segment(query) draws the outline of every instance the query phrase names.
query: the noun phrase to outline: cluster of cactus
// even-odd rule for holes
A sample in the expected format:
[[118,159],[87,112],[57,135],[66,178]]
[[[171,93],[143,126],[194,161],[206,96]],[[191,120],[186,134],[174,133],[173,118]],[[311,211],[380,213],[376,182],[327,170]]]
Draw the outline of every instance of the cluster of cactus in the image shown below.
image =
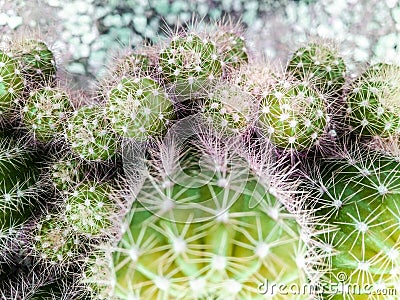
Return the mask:
[[349,76],[339,50],[328,42],[310,42],[293,53],[283,71],[252,58],[239,27],[226,25],[205,29],[193,28],[173,34],[163,43],[128,53],[114,64],[93,95],[71,91],[63,82],[55,65],[55,55],[43,41],[30,39],[14,44],[0,53],[1,132],[0,137],[0,254],[0,296],[6,299],[107,299],[114,300],[153,299],[396,299],[400,275],[400,206],[395,202],[400,192],[399,91],[400,67],[382,63],[369,66],[357,77]]

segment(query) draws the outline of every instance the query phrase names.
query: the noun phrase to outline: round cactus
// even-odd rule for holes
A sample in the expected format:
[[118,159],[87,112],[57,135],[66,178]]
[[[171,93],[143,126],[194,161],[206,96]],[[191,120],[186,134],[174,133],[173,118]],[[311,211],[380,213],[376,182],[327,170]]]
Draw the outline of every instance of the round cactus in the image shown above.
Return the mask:
[[134,76],[138,74],[147,74],[151,69],[151,62],[150,57],[146,54],[138,53],[134,52],[124,56],[116,62],[112,72],[113,76],[121,77],[124,76]]
[[[278,281],[302,285],[307,281],[307,259],[308,247],[303,238],[303,228],[281,203],[288,194],[277,189],[273,182],[262,183],[243,162],[228,159],[227,163],[222,165],[213,157],[208,157],[210,164],[202,165],[201,169],[193,162],[185,164],[171,173],[166,169],[150,174],[136,198],[131,211],[126,218],[126,226],[119,244],[112,252],[113,260],[103,292],[107,291],[108,295],[101,294],[107,299],[261,299],[267,297],[259,293],[259,285],[268,280],[272,282]],[[95,275],[97,288],[93,288],[94,280],[90,281],[92,291],[103,290],[98,287],[106,282]],[[90,264],[89,274],[95,267],[107,267],[107,263]],[[295,299],[306,299],[304,295]]]
[[51,161],[49,166],[47,167],[47,171],[49,175],[49,179],[52,183],[55,189],[63,193],[69,191],[77,186],[85,177],[85,169],[82,163],[79,159],[67,155],[61,158],[55,158]]
[[83,106],[73,113],[73,114],[67,121],[67,125],[65,129],[66,133],[66,137],[74,153],[86,160],[100,161],[109,159],[115,155],[117,147],[117,138],[113,133],[109,123],[105,117],[103,108],[99,106]]
[[273,144],[282,149],[300,151],[307,150],[314,146],[319,144],[326,130],[329,120],[326,104],[321,94],[308,84],[289,80],[279,82],[271,88],[261,100],[258,119],[262,134],[269,138]]
[[17,61],[9,56],[5,53],[0,51],[0,116],[2,120],[10,117],[10,114],[16,113],[17,105],[23,89],[23,79]]
[[[329,254],[329,271],[325,286],[337,294],[329,296],[325,299],[344,299],[353,295],[343,295],[342,292],[350,294],[355,292],[345,288],[350,287],[359,289],[361,295],[359,299],[376,299],[374,292],[385,289],[397,289],[399,281],[400,251],[400,235],[398,231],[400,214],[398,202],[399,196],[400,168],[397,161],[371,150],[367,152],[338,159],[323,162],[320,177],[321,186],[317,187],[319,192],[318,199],[319,214],[331,229],[322,236]],[[378,299],[393,299],[384,297]]]
[[311,43],[303,47],[299,48],[293,55],[287,66],[287,71],[291,73],[300,80],[310,82],[317,87],[319,91],[325,94],[333,96],[338,96],[345,82],[346,68],[343,58],[339,54],[337,50],[331,45],[320,43]]
[[398,102],[400,95],[400,66],[379,63],[370,67],[358,78],[351,84],[350,89],[346,96],[347,108],[347,122],[352,128],[357,133],[364,136],[377,136],[386,137],[400,133],[400,106]]
[[213,39],[216,43],[216,46],[221,57],[221,60],[225,69],[237,69],[242,65],[248,62],[248,54],[245,41],[243,37],[239,33],[232,30],[217,30]]
[[159,56],[159,62],[161,70],[167,82],[172,83],[175,88],[177,95],[185,98],[193,96],[201,96],[205,95],[209,92],[216,80],[222,76],[222,67],[216,46],[208,39],[203,39],[194,33],[190,33],[184,36],[177,36],[173,37],[169,45],[162,50]]
[[160,85],[155,81],[147,77],[138,77],[134,78],[124,78],[113,88],[109,91],[108,102],[106,108],[106,114],[115,132],[124,137],[133,138],[140,141],[146,140],[152,136],[158,136],[164,133],[170,120],[174,115],[174,109],[168,95]]
[[66,224],[63,220],[56,215],[47,214],[42,220],[40,220],[36,226],[36,230],[33,232],[34,236],[34,252],[43,262],[53,264],[68,264],[74,262],[82,249],[81,250],[82,244],[78,236],[73,231],[71,227]]
[[47,142],[63,134],[63,123],[68,116],[68,113],[72,113],[73,109],[69,96],[63,91],[57,88],[45,87],[31,92],[23,108],[23,121],[27,128],[31,130],[36,139],[43,142]]
[[45,42],[39,40],[33,39],[25,39],[18,47],[16,54],[20,61],[22,66],[22,71],[28,82],[34,85],[46,85],[50,84],[54,81],[56,74],[56,67],[54,55],[52,51],[48,47]]
[[111,229],[113,223],[118,215],[118,207],[115,198],[112,186],[108,183],[101,184],[93,181],[86,181],[78,185],[73,192],[68,193],[65,202],[65,221],[76,233],[90,237],[94,237],[102,235],[112,234]]
[[206,119],[217,131],[229,134],[243,132],[248,128],[252,121],[252,114],[254,110],[255,99],[250,93],[245,91],[240,87],[227,82],[227,83],[224,82],[216,86],[215,92],[210,93],[207,99],[204,100],[203,109],[203,115]]

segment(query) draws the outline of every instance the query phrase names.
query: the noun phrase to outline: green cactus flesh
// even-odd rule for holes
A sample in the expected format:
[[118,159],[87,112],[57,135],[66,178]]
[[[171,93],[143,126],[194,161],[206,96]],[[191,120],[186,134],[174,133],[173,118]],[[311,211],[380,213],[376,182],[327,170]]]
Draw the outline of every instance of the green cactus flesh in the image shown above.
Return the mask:
[[19,68],[18,63],[12,58],[5,53],[0,51],[0,118],[4,114],[7,118],[9,114],[14,112],[17,107],[16,103],[20,96],[23,89],[23,80],[21,76],[21,72]]
[[370,67],[352,84],[346,98],[347,104],[347,122],[355,132],[365,136],[377,136],[386,137],[400,133],[400,105],[397,103],[400,96],[400,67],[398,66],[385,64],[381,63]]
[[326,278],[327,282],[326,287],[330,287],[331,294],[326,295],[325,299],[398,299],[376,294],[379,289],[388,291],[398,288],[400,261],[400,242],[399,227],[400,211],[398,202],[399,198],[400,167],[397,161],[376,153],[369,153],[363,157],[327,162],[321,176],[323,185],[321,189],[320,200],[320,215],[327,220],[327,224],[334,226],[334,230],[323,235],[323,239],[332,255],[330,259],[330,271]]
[[193,95],[197,95],[201,96],[208,93],[214,82],[222,76],[222,66],[215,45],[208,40],[202,39],[198,36],[194,34],[189,34],[185,36],[173,38],[170,44],[160,53],[159,62],[162,72],[168,82],[174,85],[177,95],[185,97]]
[[237,68],[244,64],[248,62],[248,55],[246,45],[244,38],[233,32],[218,32],[216,39],[215,37],[216,42],[216,46],[222,57],[222,62],[224,63],[224,67],[231,68]]
[[147,54],[133,53],[123,57],[120,61],[118,61],[113,74],[117,76],[134,76],[137,74],[146,74],[150,71],[151,67],[151,61]]
[[[301,284],[306,283],[305,266],[307,247],[301,236],[301,227],[280,202],[266,187],[249,174],[249,170],[241,163],[229,170],[203,166],[201,172],[195,165],[185,164],[183,170],[171,175],[170,179],[154,174],[148,178],[137,197],[132,209],[126,220],[128,226],[113,255],[114,285],[114,298],[123,299],[264,299],[266,295],[260,295],[258,286],[266,281]],[[292,299],[306,299],[300,295]]]
[[84,179],[85,175],[85,169],[81,161],[73,157],[65,156],[66,157],[59,158],[52,161],[48,167],[50,179],[53,185],[57,190],[62,192],[66,192],[74,188]]
[[73,113],[73,115],[67,120],[66,137],[74,153],[86,160],[100,161],[109,159],[115,155],[117,144],[117,138],[113,133],[110,127],[110,125],[105,118],[103,108],[99,106],[83,106]]
[[77,186],[74,191],[69,193],[66,199],[65,219],[67,223],[71,227],[79,234],[91,237],[91,236],[106,235],[112,224],[112,219],[117,214],[117,208],[116,204],[113,200],[112,185],[105,183],[101,184],[91,181],[84,182]]
[[55,77],[56,71],[55,59],[53,53],[44,42],[37,40],[33,39],[29,39],[22,42],[20,53],[17,54],[21,61],[22,65],[22,70],[25,77],[32,83],[41,85],[45,84],[49,84],[53,82]]
[[73,107],[67,94],[61,90],[47,87],[31,92],[29,97],[23,109],[23,122],[33,133],[36,139],[45,142],[49,141],[57,136],[63,135],[63,122],[67,119],[68,113],[72,113]]
[[329,119],[325,103],[321,95],[312,88],[302,83],[293,83],[285,82],[280,83],[273,87],[272,91],[263,98],[260,105],[258,121],[263,134],[268,137],[276,146],[280,148],[300,151],[309,149],[320,142],[321,138],[325,132]]
[[344,61],[333,48],[326,45],[314,43],[310,43],[310,44],[297,50],[289,62],[287,67],[287,71],[291,72],[294,76],[300,80],[305,80],[309,81],[316,86],[316,88],[324,94],[337,96],[345,82],[346,67]]
[[123,78],[110,92],[106,109],[107,116],[114,130],[121,136],[135,139],[141,141],[145,140],[152,136],[159,136],[164,133],[170,120],[174,115],[173,105],[167,94],[159,84],[150,78],[143,77],[141,78]]

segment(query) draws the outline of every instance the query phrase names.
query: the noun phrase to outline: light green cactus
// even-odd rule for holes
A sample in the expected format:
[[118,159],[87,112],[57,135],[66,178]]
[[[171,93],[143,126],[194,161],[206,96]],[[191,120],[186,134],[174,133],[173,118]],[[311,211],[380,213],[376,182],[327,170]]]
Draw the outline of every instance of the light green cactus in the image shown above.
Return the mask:
[[139,141],[144,141],[153,136],[160,136],[165,132],[170,121],[174,116],[174,109],[171,100],[166,92],[159,83],[148,77],[133,77],[131,78],[124,78],[115,86],[110,90],[106,110],[106,114],[114,131],[123,137],[132,138]]

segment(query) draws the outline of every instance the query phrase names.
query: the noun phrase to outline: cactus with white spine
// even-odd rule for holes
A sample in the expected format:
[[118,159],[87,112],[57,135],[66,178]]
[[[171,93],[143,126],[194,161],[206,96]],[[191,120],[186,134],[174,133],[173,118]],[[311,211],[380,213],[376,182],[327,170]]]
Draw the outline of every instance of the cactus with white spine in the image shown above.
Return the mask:
[[338,50],[332,45],[325,43],[318,43],[314,42],[302,47],[295,51],[287,66],[287,71],[293,74],[297,78],[302,81],[306,81],[310,82],[322,93],[335,97],[340,96],[341,90],[345,82],[346,70],[346,66],[343,59],[340,55]]
[[386,137],[400,134],[400,108],[398,100],[400,96],[400,67],[395,65],[380,63],[371,66],[366,70],[352,83],[346,96],[347,110],[347,124],[358,134],[369,137],[375,136]]
[[172,84],[176,91],[176,95],[184,98],[199,97],[206,95],[215,83],[222,75],[223,69],[215,43],[206,37],[201,37],[194,33],[189,33],[182,36],[178,35],[172,37],[170,43],[159,53],[159,65],[162,73],[165,79],[168,83]]
[[[201,169],[191,153],[181,163],[182,169],[178,168],[180,153],[175,153],[175,157],[164,165],[159,161],[155,161],[151,171],[136,197],[130,213],[126,217],[121,239],[116,247],[110,250],[112,262],[107,257],[95,256],[88,268],[84,277],[96,299],[264,299],[268,296],[259,293],[258,286],[266,280],[300,285],[308,282],[311,269],[318,260],[318,256],[310,257],[309,247],[305,222],[301,223],[295,214],[291,215],[284,205],[290,201],[290,191],[285,190],[284,175],[270,173],[273,169],[272,165],[263,165],[256,168],[263,173],[259,178],[244,160],[226,152],[222,146],[214,156],[208,152],[203,153]],[[308,299],[306,295],[299,295],[292,299]],[[164,148],[165,155],[176,150]]]
[[20,99],[24,86],[20,68],[17,61],[5,52],[0,51],[0,114],[1,120],[5,120],[13,116],[16,112],[18,108],[18,103]]
[[85,160],[92,161],[102,161],[110,159],[115,155],[118,145],[118,138],[113,132],[109,123],[104,114],[104,108],[98,105],[93,105],[89,106],[82,106],[69,117],[66,123],[65,130],[66,139],[72,150],[76,155]]
[[123,137],[132,138],[139,141],[144,141],[153,136],[161,136],[166,130],[167,126],[174,115],[174,111],[172,103],[168,95],[162,86],[154,80],[146,76],[141,76],[138,72],[135,77],[122,78],[109,92],[106,108],[106,114],[114,131]]
[[263,95],[259,109],[258,121],[262,134],[268,138],[276,146],[285,150],[304,151],[308,150],[315,146],[320,144],[327,131],[328,124],[330,119],[327,109],[327,104],[323,95],[316,90],[310,85],[306,83],[290,79],[284,79],[277,82],[268,90]]
[[32,133],[35,139],[43,142],[47,142],[53,139],[60,138],[63,134],[63,124],[68,116],[73,110],[73,106],[70,99],[66,92],[58,88],[45,87],[31,92],[22,110],[22,119],[24,124]]

